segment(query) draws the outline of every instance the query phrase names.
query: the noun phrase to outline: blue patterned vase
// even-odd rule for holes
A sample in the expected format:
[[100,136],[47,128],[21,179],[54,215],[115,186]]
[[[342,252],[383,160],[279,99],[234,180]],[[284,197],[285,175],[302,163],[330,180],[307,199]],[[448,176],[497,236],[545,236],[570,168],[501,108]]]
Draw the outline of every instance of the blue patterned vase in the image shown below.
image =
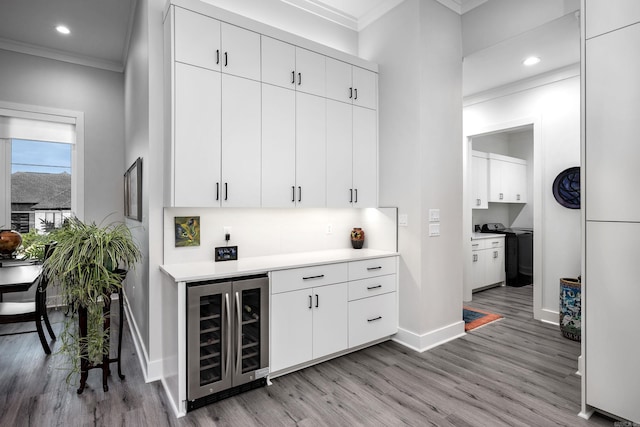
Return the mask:
[[578,279],[570,278],[560,278],[560,296],[559,319],[560,328],[563,336],[572,340],[577,341],[581,341],[581,284]]

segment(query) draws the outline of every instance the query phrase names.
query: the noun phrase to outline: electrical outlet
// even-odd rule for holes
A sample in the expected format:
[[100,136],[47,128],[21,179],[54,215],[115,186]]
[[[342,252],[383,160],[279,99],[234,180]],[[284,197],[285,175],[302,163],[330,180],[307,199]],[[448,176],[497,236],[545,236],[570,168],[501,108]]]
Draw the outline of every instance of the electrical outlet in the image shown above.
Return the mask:
[[328,235],[333,234],[333,229],[332,224],[327,224],[326,229],[326,234]]
[[432,222],[439,222],[440,220],[440,210],[438,209],[429,209],[429,221]]
[[438,223],[436,224],[429,224],[429,236],[432,237],[440,236],[440,224]]

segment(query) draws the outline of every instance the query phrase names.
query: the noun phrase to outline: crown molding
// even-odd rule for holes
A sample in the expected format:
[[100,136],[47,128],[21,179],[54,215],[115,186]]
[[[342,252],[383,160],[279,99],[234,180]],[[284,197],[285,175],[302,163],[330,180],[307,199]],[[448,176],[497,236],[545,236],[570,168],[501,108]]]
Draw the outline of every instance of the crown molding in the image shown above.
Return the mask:
[[44,48],[40,46],[19,42],[7,39],[0,38],[0,49],[56,60],[69,63],[101,69],[110,71],[123,72],[124,68],[123,64],[115,62],[102,60],[95,58],[71,54],[66,52],[54,49]]
[[471,10],[483,4],[489,0],[436,0],[440,3],[457,13],[462,15]]

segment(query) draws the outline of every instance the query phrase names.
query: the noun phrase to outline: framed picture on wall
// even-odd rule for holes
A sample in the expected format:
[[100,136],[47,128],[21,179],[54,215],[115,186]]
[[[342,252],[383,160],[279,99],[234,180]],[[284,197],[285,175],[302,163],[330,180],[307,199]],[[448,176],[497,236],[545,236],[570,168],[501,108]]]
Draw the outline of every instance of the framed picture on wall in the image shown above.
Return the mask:
[[139,157],[129,168],[124,175],[124,209],[125,217],[138,221],[142,221],[142,159]]

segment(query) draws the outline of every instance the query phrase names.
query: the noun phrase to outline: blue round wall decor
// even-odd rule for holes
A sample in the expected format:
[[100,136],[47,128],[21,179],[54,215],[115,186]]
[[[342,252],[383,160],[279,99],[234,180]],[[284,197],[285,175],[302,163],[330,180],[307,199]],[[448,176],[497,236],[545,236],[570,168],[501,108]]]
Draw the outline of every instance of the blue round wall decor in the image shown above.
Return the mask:
[[580,167],[571,167],[558,174],[553,183],[553,194],[556,200],[563,206],[570,209],[580,209]]

